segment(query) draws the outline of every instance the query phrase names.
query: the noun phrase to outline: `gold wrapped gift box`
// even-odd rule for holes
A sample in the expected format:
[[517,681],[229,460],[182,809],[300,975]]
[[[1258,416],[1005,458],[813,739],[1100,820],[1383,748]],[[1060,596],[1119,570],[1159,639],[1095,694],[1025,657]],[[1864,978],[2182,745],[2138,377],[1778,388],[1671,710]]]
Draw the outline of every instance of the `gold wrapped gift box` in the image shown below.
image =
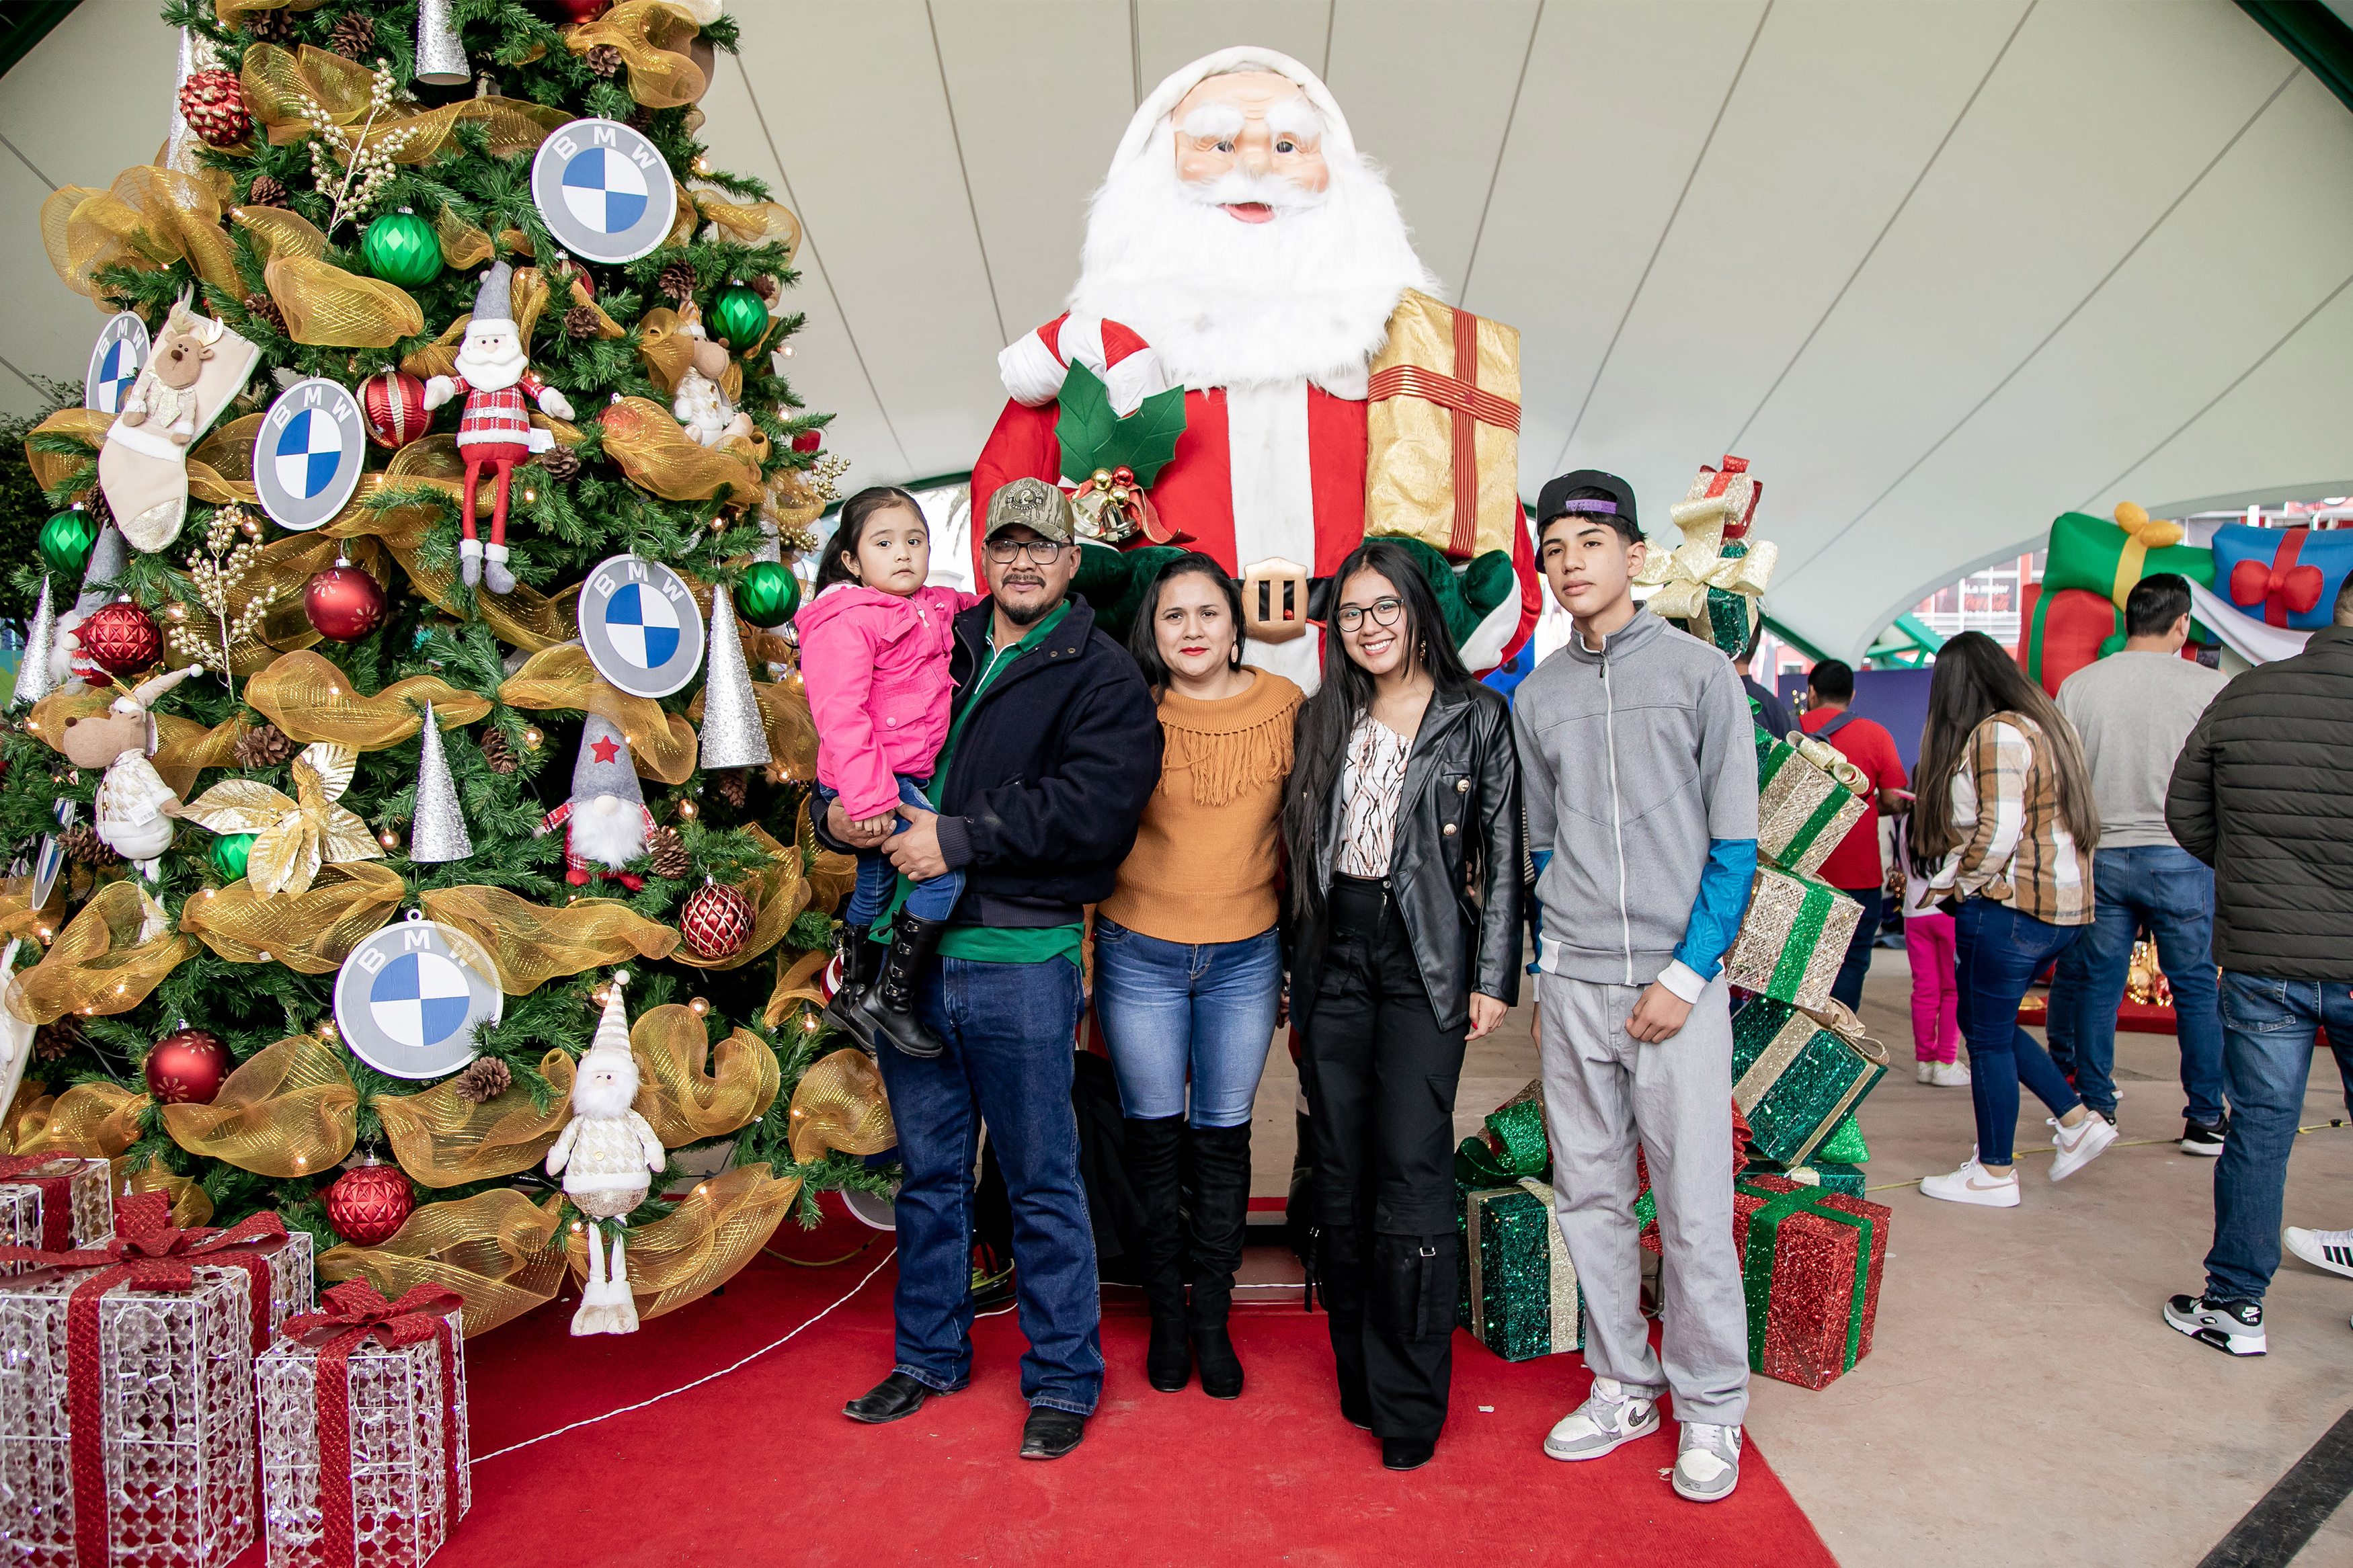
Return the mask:
[[1513,552],[1523,516],[1518,495],[1517,436],[1521,420],[1518,330],[1453,309],[1418,291],[1407,290],[1389,321],[1388,341],[1373,361],[1367,395],[1367,474],[1364,532],[1368,536],[1408,536],[1462,561],[1493,550]]

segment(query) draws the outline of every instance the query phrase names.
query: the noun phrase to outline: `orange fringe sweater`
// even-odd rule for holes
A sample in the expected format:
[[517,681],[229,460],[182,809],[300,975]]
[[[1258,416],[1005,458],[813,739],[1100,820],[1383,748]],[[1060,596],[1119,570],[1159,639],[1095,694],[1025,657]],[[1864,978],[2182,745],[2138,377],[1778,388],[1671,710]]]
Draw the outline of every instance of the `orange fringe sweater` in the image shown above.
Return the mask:
[[1303,693],[1288,679],[1261,669],[1248,690],[1218,701],[1199,701],[1168,689],[1158,707],[1165,737],[1163,774],[1142,816],[1134,849],[1118,869],[1115,890],[1099,908],[1124,927],[1161,940],[1186,944],[1233,942],[1255,936],[1275,925],[1278,913],[1279,819],[1282,789],[1293,762],[1293,722]]

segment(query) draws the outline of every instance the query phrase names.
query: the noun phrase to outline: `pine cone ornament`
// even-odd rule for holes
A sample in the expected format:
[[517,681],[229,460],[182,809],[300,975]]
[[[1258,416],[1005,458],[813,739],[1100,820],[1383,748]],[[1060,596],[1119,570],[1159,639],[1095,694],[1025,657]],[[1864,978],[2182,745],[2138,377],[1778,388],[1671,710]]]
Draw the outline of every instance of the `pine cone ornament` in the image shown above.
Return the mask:
[[244,141],[252,124],[237,75],[224,68],[213,68],[192,73],[179,90],[180,108],[191,129],[210,146],[231,146]]
[[617,47],[608,44],[599,44],[589,48],[585,57],[585,62],[588,68],[601,78],[611,79],[618,73],[623,64],[623,58]]
[[566,481],[577,476],[583,466],[582,460],[574,449],[559,444],[539,456],[540,464],[551,479],[560,482]]
[[575,304],[565,310],[563,321],[565,330],[568,336],[577,340],[592,339],[598,334],[600,325],[597,311],[591,306],[585,304]]
[[78,1047],[85,1038],[84,1027],[76,1014],[67,1013],[55,1021],[37,1029],[34,1040],[34,1051],[37,1059],[46,1062],[58,1060]]
[[506,1091],[512,1083],[512,1072],[506,1063],[495,1058],[484,1057],[479,1058],[463,1069],[454,1080],[454,1089],[459,1097],[471,1104],[481,1104]]
[[250,186],[246,205],[253,206],[282,207],[286,205],[289,193],[282,182],[267,174],[256,176]]
[[651,858],[654,875],[669,879],[680,879],[687,875],[691,868],[690,859],[681,837],[675,828],[657,826],[648,833],[647,849]]
[[683,258],[668,263],[659,274],[658,286],[662,292],[673,300],[682,302],[692,297],[698,285],[697,276],[694,267]]
[[747,770],[741,768],[723,770],[716,775],[715,782],[717,792],[731,806],[740,808],[744,805],[747,796]]
[[60,843],[69,858],[79,863],[98,867],[104,867],[120,863],[121,857],[100,839],[93,827],[84,825],[69,828],[60,836]]
[[287,331],[287,321],[282,310],[271,296],[265,292],[257,291],[247,296],[243,306],[253,316],[267,322],[280,334],[284,335]]
[[502,731],[493,728],[486,731],[480,747],[481,756],[493,772],[502,774],[512,773],[519,764],[520,759],[513,746]]
[[345,15],[336,23],[330,35],[328,47],[332,53],[361,63],[378,49],[375,20],[356,10]]
[[240,768],[258,769],[277,766],[291,759],[301,749],[300,745],[272,724],[263,724],[247,731],[233,743],[233,757]]
[[242,19],[243,29],[257,42],[287,45],[292,42],[296,35],[295,23],[290,11],[283,9],[248,12]]

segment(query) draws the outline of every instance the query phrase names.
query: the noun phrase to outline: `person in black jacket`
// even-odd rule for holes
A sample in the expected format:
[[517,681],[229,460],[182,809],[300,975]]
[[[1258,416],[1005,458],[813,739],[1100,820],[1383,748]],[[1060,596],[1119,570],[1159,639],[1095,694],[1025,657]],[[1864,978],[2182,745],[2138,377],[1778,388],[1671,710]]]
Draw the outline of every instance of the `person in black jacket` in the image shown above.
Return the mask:
[[[2213,958],[2223,971],[2221,1001],[2229,1120],[2214,1179],[2215,1223],[2202,1293],[2171,1297],[2163,1316],[2177,1331],[2235,1355],[2263,1354],[2263,1298],[2280,1260],[2285,1172],[2301,1116],[2316,1028],[2326,1028],[2353,1110],[2353,578],[2336,596],[2332,626],[2311,632],[2304,653],[2239,674],[2208,706],[2176,763],[2166,802],[2166,826],[2182,847],[2217,871]],[[2324,1269],[2353,1275],[2353,1233],[2287,1230],[2286,1245]]]
[[1301,709],[1282,816],[1290,859],[1293,1011],[1305,1044],[1301,1066],[1314,1157],[1314,1223],[1310,1268],[1324,1296],[1344,1416],[1380,1437],[1385,1467],[1409,1471],[1430,1459],[1447,1413],[1457,1284],[1451,1117],[1466,1038],[1487,1035],[1518,996],[1526,860],[1514,745],[1507,700],[1470,678],[1447,636],[1432,593],[1404,550],[1372,539],[1341,563],[1318,690]]
[[1027,478],[998,489],[990,502],[983,552],[990,598],[956,616],[951,727],[927,791],[937,813],[902,805],[906,831],[859,836],[835,804],[825,837],[855,848],[881,843],[908,886],[954,868],[966,873],[965,891],[944,922],[919,921],[911,944],[925,961],[913,986],[919,1020],[944,1047],[936,1058],[879,1052],[905,1174],[897,1200],[896,1366],[880,1385],[844,1407],[850,1418],[873,1425],[913,1415],[930,1395],[963,1389],[970,1373],[970,1171],[983,1121],[1010,1197],[1019,1321],[1031,1346],[1021,1361],[1021,1390],[1030,1408],[1019,1451],[1024,1458],[1053,1459],[1077,1447],[1103,1385],[1097,1259],[1080,1172],[1072,1096],[1074,1038],[1084,1004],[1080,968],[1083,906],[1108,897],[1160,772],[1162,729],[1137,666],[1067,592],[1078,564],[1070,507],[1060,489]]

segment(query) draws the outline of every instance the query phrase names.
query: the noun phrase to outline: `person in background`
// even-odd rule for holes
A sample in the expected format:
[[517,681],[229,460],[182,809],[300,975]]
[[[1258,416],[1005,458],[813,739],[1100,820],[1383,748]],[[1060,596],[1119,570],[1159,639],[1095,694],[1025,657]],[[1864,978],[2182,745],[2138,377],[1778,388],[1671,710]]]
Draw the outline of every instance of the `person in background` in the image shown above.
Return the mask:
[[1939,897],[1912,865],[1908,850],[1908,816],[1896,817],[1894,856],[1885,886],[1886,897],[1898,900],[1912,979],[1911,1005],[1918,1082],[1936,1087],[1968,1087],[1971,1081],[1969,1068],[1957,1060],[1960,1037],[1953,917],[1937,907]]
[[1755,706],[1755,721],[1778,741],[1786,739],[1798,725],[1787,704],[1768,688],[1752,678],[1751,668],[1764,631],[1764,621],[1761,613],[1742,652],[1734,661],[1744,692]]
[[2005,650],[1982,633],[1966,632],[1945,643],[1936,657],[1909,832],[1911,855],[1938,899],[1954,909],[1959,1025],[1969,1047],[1978,1147],[1954,1173],[1924,1178],[1922,1194],[1947,1202],[2017,1207],[2021,1191],[2011,1160],[2021,1082],[2054,1113],[2052,1182],[2068,1178],[2116,1142],[2116,1127],[2087,1109],[2018,1019],[2019,1006],[2033,977],[2073,942],[2093,917],[2092,855],[2101,828],[2080,749],[2072,729],[2040,687],[2028,679]]
[[1832,996],[1851,1009],[1858,1008],[1884,907],[1883,861],[1879,821],[1882,813],[1896,814],[1905,809],[1905,797],[1894,793],[1905,789],[1907,777],[1893,735],[1883,725],[1851,711],[1855,684],[1853,669],[1842,661],[1828,658],[1815,664],[1809,675],[1809,706],[1798,721],[1803,731],[1834,747],[1862,772],[1869,784],[1868,809],[1833,849],[1815,876],[1855,900],[1862,909],[1831,990]]
[[2179,845],[2165,824],[2165,805],[2175,762],[2208,706],[2228,685],[2227,676],[2179,657],[2191,624],[2189,584],[2177,574],[2145,576],[2126,596],[2125,648],[2072,674],[2059,689],[2055,704],[2080,737],[2101,822],[2101,840],[2094,858],[2095,918],[2074,950],[2078,963],[2071,1030],[2073,1086],[2092,1108],[2114,1122],[2118,1100],[2112,1077],[2116,1022],[2137,932],[2149,930],[2172,993],[2186,1108],[2179,1146],[2185,1153],[2219,1157],[2223,1148],[2222,1038],[2212,946],[2215,872]]
[[2353,1274],[2353,1231],[2281,1230],[2287,1165],[2298,1134],[2316,1030],[2326,1028],[2353,1110],[2353,578],[2334,599],[2333,625],[2311,632],[2303,654],[2241,673],[2208,708],[2176,762],[2167,797],[2166,826],[2177,843],[2217,872],[2213,955],[2223,970],[2221,1003],[2230,1123],[2214,1177],[2214,1226],[2202,1293],[2171,1297],[2163,1316],[2179,1331],[2239,1356],[2265,1352],[2263,1304],[2284,1240],[2302,1258],[2333,1273]]
[[[1281,857],[1277,826],[1302,692],[1289,679],[1242,664],[1243,606],[1239,588],[1212,557],[1193,552],[1168,560],[1145,589],[1128,646],[1155,698],[1164,741],[1161,773],[1113,890],[1095,911],[1095,1005],[1116,1076],[1124,1121],[1124,1161],[1144,1212],[1143,1281],[1151,1318],[1146,1378],[1160,1392],[1182,1390],[1197,1360],[1206,1394],[1239,1398],[1245,1376],[1228,1331],[1229,1308],[1248,1220],[1252,1107],[1276,1023],[1283,968],[1278,927]],[[1194,1201],[1180,1216],[1179,1163],[1190,1163]],[[1189,1306],[1179,1261],[1189,1253],[1192,1268]]]

